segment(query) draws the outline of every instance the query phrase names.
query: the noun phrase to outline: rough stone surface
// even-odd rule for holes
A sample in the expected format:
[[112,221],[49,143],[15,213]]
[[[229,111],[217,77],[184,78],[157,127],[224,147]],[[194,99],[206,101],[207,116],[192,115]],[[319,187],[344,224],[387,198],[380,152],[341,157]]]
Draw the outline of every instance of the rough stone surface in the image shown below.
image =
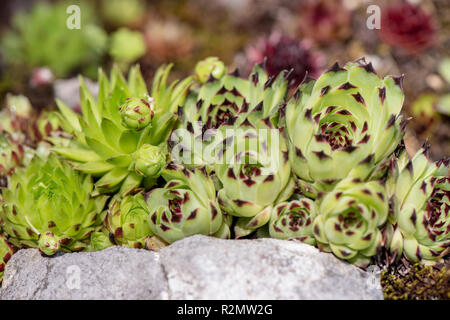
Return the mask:
[[[326,253],[319,252],[316,248],[297,242],[270,239],[248,240],[224,240],[201,236],[194,236],[177,242],[165,248],[158,253],[148,251],[118,247],[112,247],[100,252],[63,254],[52,258],[43,257],[34,249],[21,250],[13,256],[6,267],[3,286],[0,295],[1,299],[225,299],[382,299],[382,293],[377,274],[365,272]],[[75,281],[78,272],[80,281]]]
[[1,295],[1,299],[44,299],[48,300],[59,299],[164,299],[167,295],[167,285],[163,271],[158,261],[159,257],[156,253],[144,250],[140,250],[121,247],[112,247],[99,252],[79,253],[64,254],[50,258],[44,257],[35,249],[20,250],[11,259],[4,277]]
[[351,265],[340,261],[330,254],[320,252],[312,246],[296,242],[271,239],[229,241],[196,236],[175,243],[161,252],[161,257],[169,284],[169,295],[171,299],[358,299],[382,299],[381,288],[372,286],[371,281],[372,275],[359,270]]

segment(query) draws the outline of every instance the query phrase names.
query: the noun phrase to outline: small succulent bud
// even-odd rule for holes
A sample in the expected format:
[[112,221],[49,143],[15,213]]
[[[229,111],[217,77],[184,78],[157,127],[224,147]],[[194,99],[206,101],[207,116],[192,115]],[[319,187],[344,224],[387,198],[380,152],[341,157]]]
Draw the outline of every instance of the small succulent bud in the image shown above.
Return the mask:
[[135,154],[135,169],[137,173],[146,177],[155,177],[159,176],[162,170],[166,164],[166,160],[165,153],[159,147],[147,144],[144,144]]
[[44,254],[49,256],[53,255],[58,251],[59,251],[61,243],[61,240],[51,232],[46,232],[44,233],[39,235],[39,251]]
[[126,102],[119,108],[119,110],[122,120],[122,125],[130,129],[134,129],[138,130],[143,128],[150,124],[153,117],[153,98],[148,101],[143,99],[132,97],[134,98],[127,98]]
[[201,83],[205,83],[208,79],[211,76],[217,79],[221,78],[227,73],[227,69],[224,63],[216,57],[209,57],[199,62],[198,62],[195,68],[195,73],[197,80]]

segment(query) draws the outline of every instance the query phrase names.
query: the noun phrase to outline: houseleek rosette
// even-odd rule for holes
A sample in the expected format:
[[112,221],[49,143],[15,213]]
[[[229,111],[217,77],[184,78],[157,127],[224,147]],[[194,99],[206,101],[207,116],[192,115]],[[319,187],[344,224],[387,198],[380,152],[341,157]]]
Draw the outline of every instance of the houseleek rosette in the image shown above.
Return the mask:
[[98,97],[96,101],[81,80],[81,116],[75,113],[60,101],[57,102],[60,111],[59,115],[63,129],[73,136],[68,138],[60,137],[53,137],[49,139],[54,145],[54,151],[71,161],[75,169],[99,177],[95,184],[95,194],[114,192],[119,191],[122,196],[138,190],[142,187],[149,187],[154,184],[166,162],[167,150],[167,140],[176,121],[175,110],[182,104],[191,82],[191,78],[166,85],[171,66],[161,68],[157,71],[150,96],[138,67],[131,68],[127,83],[118,68],[113,68],[112,74],[109,80],[101,70],[99,74],[99,92]]
[[73,170],[69,164],[62,162],[54,155],[50,155],[46,160],[36,156],[27,167],[17,169],[10,179],[9,187],[1,189],[2,199],[0,214],[0,218],[4,232],[9,236],[9,241],[17,247],[29,247],[38,248],[47,255],[51,255],[58,251],[79,251],[85,248],[90,235],[103,221],[106,212],[103,211],[107,197],[103,196],[92,198],[93,184],[91,177]]
[[330,191],[337,182],[348,176],[365,180],[376,168],[393,153],[402,139],[404,122],[400,113],[404,98],[401,86],[401,78],[387,77],[381,80],[370,65],[361,60],[354,63],[349,63],[342,68],[336,64],[316,80],[306,79],[287,104],[284,118],[289,139],[289,159],[302,191],[312,197],[316,197],[318,193]]
[[428,158],[428,145],[416,152],[413,158],[399,167],[400,174],[396,180],[395,193],[396,209],[391,223],[388,227],[389,246],[392,253],[400,257],[404,254],[410,261],[431,264],[442,261],[443,257],[449,254],[450,240],[450,180],[448,174],[449,159],[431,163]]
[[16,249],[12,244],[7,241],[6,237],[2,234],[0,234],[0,284],[2,283],[3,275],[5,269],[6,263],[10,260],[11,256],[15,253]]
[[[277,78],[269,77],[262,65],[256,65],[248,79],[240,78],[236,72],[218,77],[217,75],[209,78],[206,82],[199,85],[190,92],[183,107],[179,109],[180,123],[172,136],[172,141],[176,147],[172,147],[172,158],[186,166],[196,166],[213,165],[215,161],[214,152],[210,152],[217,141],[215,137],[217,130],[224,126],[232,125],[239,127],[245,120],[255,123],[260,119],[275,116],[287,93],[288,83],[286,79],[287,71],[281,73]],[[207,59],[204,63],[208,66],[212,62]]]
[[236,237],[242,237],[247,235],[266,224],[270,219],[273,206],[289,198],[294,189],[295,183],[291,175],[291,167],[288,161],[288,153],[284,137],[281,131],[273,127],[269,120],[261,120],[255,126],[246,120],[238,129],[234,127],[224,131],[223,147],[218,153],[218,158],[215,167],[216,176],[220,182],[221,187],[218,193],[219,204],[223,210],[233,216],[239,217],[235,230]]
[[349,178],[347,178],[336,185],[333,191],[325,195],[320,201],[319,210],[319,214],[316,218],[313,225],[313,230],[318,246],[324,250],[335,254],[338,258],[346,260],[354,264],[362,267],[367,265],[371,257],[377,253],[378,248],[382,243],[382,235],[380,229],[387,219],[389,206],[384,184],[378,181],[362,182]]
[[299,200],[294,200],[287,202],[283,202],[277,205],[273,208],[268,226],[269,226],[269,233],[271,238],[284,239],[295,239],[314,246],[316,242],[313,233],[313,222],[318,213],[316,203],[312,200],[307,198],[303,198]]
[[153,235],[148,222],[149,218],[149,214],[146,208],[146,203],[142,193],[137,193],[139,194],[122,197],[119,195],[114,196],[110,203],[105,222],[106,227],[112,236],[116,244],[137,248],[143,248],[147,238]]
[[167,182],[163,188],[157,188],[152,190],[146,195],[147,199],[147,209],[149,213],[149,220],[150,228],[154,234],[168,243],[172,243],[185,237],[197,234],[210,235],[222,238],[229,238],[230,232],[227,218],[223,215],[217,202],[213,179],[202,169],[194,169],[190,170],[178,165],[170,164],[163,171],[162,175]]

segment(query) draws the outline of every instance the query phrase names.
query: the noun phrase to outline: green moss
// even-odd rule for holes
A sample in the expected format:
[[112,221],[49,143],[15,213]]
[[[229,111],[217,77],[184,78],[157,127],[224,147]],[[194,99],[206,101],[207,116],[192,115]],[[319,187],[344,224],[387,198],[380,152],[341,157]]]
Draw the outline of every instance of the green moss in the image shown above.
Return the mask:
[[391,300],[421,300],[450,299],[450,269],[448,265],[440,268],[441,269],[431,266],[425,266],[418,264],[412,265],[407,273],[403,275],[398,269],[388,269],[383,272],[381,278],[381,282],[384,293],[384,298]]

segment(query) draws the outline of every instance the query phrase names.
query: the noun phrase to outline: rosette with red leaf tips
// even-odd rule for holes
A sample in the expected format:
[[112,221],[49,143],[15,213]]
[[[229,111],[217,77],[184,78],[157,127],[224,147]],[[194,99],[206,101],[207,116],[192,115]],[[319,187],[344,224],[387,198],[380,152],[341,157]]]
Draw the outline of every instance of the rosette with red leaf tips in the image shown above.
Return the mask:
[[403,254],[411,261],[431,264],[442,261],[449,253],[450,249],[450,179],[447,175],[449,163],[449,158],[431,164],[428,158],[428,145],[420,149],[412,159],[400,168],[400,172],[396,181],[395,193],[396,207],[394,218],[388,227],[389,249],[399,257]]

